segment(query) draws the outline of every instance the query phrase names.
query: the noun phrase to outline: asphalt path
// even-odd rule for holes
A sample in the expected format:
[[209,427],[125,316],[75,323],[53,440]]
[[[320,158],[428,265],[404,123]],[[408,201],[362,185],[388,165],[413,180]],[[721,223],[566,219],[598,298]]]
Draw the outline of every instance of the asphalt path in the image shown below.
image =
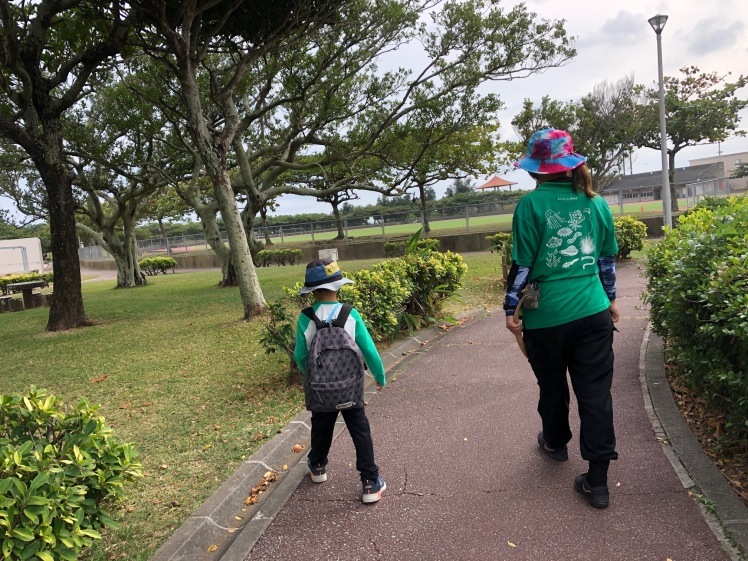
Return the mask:
[[640,350],[649,318],[639,299],[646,283],[635,263],[626,263],[618,270],[618,301],[622,316],[615,339],[614,413],[620,459],[610,465],[611,504],[607,510],[594,510],[573,489],[573,478],[587,469],[579,455],[576,404],[572,402],[572,438],[569,462],[557,463],[541,454],[535,440],[540,425],[536,410],[537,386],[528,363],[520,353],[499,312],[449,332],[405,367],[372,401],[366,412],[371,422],[377,460],[388,487],[379,504],[362,505],[353,445],[345,431],[332,443],[327,483],[316,485],[305,477],[246,556],[247,560],[561,560],[624,560],[721,561],[729,558],[670,463],[653,428],[645,406],[640,377]]

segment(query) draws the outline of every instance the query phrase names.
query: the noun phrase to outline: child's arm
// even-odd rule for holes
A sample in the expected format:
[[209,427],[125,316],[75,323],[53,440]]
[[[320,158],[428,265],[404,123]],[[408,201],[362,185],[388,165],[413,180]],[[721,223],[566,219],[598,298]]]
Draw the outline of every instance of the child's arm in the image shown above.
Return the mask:
[[[307,317],[302,315],[297,322],[296,341],[294,351],[294,359],[301,372],[305,374],[308,355],[308,351],[306,339],[304,335],[305,329],[305,325],[303,328],[301,319]],[[305,323],[308,326],[308,319]]]
[[356,322],[355,337],[355,341],[362,353],[364,360],[375,380],[380,386],[384,386],[386,382],[384,367],[382,361],[374,343],[362,319],[357,310],[353,309],[350,315]]

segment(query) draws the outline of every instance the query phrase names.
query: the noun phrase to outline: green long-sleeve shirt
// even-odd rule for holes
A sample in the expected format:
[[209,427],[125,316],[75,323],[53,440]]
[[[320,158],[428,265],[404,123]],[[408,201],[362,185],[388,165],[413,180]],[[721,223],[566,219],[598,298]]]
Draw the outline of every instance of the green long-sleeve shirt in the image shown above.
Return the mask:
[[[349,315],[344,328],[353,339],[361,351],[364,360],[371,374],[380,385],[384,386],[386,382],[384,367],[375,345],[359,313],[354,307]],[[313,336],[316,332],[316,324],[304,314],[300,314],[297,324],[294,358],[301,371],[305,373],[309,350]],[[322,321],[329,321],[331,313],[335,319],[340,309],[340,302],[316,302],[313,306],[316,315]]]

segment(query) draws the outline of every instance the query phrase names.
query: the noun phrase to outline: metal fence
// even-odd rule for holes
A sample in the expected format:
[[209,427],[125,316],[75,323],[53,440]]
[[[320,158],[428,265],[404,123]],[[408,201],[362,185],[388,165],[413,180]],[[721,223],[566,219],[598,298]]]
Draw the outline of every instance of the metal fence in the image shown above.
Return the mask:
[[[499,227],[509,227],[516,202],[503,203],[491,202],[466,206],[429,209],[426,214],[432,230],[457,233],[495,229]],[[409,209],[391,213],[357,218],[343,218],[341,227],[343,238],[341,243],[355,243],[356,238],[387,238],[414,232],[424,224],[424,217],[420,209]],[[252,233],[255,239],[263,242],[269,239],[275,245],[283,246],[287,243],[309,242],[313,243],[324,240],[338,239],[338,226],[334,217],[320,221],[263,227],[255,226]],[[138,240],[138,253],[142,254],[167,253],[167,239],[169,251],[176,254],[211,249],[202,233]],[[731,194],[730,181],[726,178],[694,182],[681,187],[680,196],[688,208],[695,205],[703,198],[709,196],[727,196]],[[605,192],[604,196],[615,213],[624,214],[628,203],[637,203],[636,211],[640,202],[657,201],[651,188],[647,191],[631,191],[628,196],[623,192]],[[79,248],[79,257],[84,260],[111,259],[109,255],[99,246]],[[228,244],[226,232],[221,232],[221,239]]]

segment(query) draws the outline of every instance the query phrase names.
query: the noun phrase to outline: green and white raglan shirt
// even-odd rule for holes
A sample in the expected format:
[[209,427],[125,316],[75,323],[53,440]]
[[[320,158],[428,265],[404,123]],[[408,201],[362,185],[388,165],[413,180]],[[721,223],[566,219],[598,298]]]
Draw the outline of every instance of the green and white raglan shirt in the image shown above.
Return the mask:
[[600,195],[590,199],[582,192],[575,193],[571,182],[549,182],[541,184],[519,201],[513,217],[513,259],[517,265],[531,268],[531,280],[540,284],[540,304],[537,310],[523,309],[523,320],[526,328],[532,329],[556,326],[601,312],[610,306],[610,300],[599,278],[598,259],[602,256],[614,256],[618,251],[612,214],[605,200]]
[[[383,387],[386,383],[384,367],[375,345],[359,313],[354,307],[347,318],[344,328],[347,333],[353,338],[361,351],[364,360],[370,372],[376,381]],[[294,359],[301,371],[305,373],[309,349],[313,337],[317,330],[314,322],[304,314],[300,314],[297,324]],[[313,306],[314,312],[319,319],[324,322],[335,319],[342,306],[339,302],[316,302]]]

